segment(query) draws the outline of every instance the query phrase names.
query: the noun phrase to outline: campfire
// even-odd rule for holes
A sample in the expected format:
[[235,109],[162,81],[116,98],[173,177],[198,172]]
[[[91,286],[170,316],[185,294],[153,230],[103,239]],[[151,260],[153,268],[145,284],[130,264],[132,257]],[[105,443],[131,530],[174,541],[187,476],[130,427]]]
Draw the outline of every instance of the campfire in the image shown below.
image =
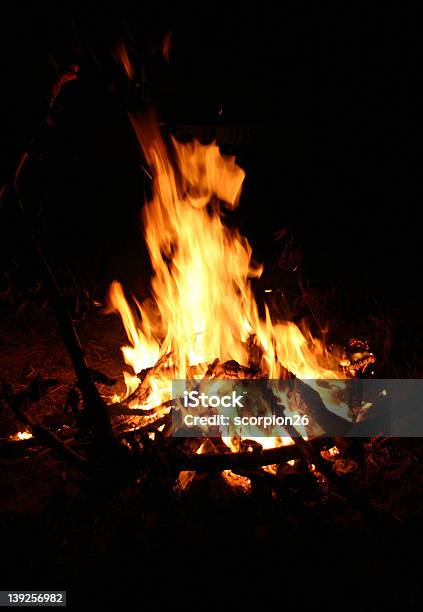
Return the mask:
[[150,297],[141,302],[135,299],[136,314],[132,310],[125,297],[123,287],[115,281],[110,289],[110,307],[121,316],[130,344],[122,348],[126,363],[132,368],[132,377],[125,373],[128,395],[139,385],[138,375],[144,371],[144,397],[139,390],[137,407],[152,408],[169,399],[169,381],[171,377],[184,378],[188,376],[221,376],[230,371],[235,376],[252,376],[248,369],[257,370],[256,377],[282,378],[287,370],[299,378],[344,378],[348,363],[340,350],[328,351],[323,342],[313,338],[308,330],[284,320],[274,320],[267,305],[261,318],[249,279],[261,276],[262,268],[253,262],[250,244],[238,231],[225,225],[224,215],[238,205],[245,174],[232,158],[223,156],[215,144],[205,145],[195,141],[183,144],[171,138],[172,158],[153,119],[133,118],[133,124],[152,175],[152,196],[143,209],[143,228],[153,268]]
[[[227,10],[217,9],[214,26],[207,18],[201,27],[184,23],[179,4],[171,18],[158,15],[156,29],[140,4],[138,18],[103,23],[100,15],[84,28],[69,16],[61,55],[52,54],[37,86],[25,59],[34,41],[25,46],[14,78],[5,78],[5,98],[16,85],[19,112],[31,108],[19,131],[6,130],[8,162],[0,189],[0,218],[11,225],[2,250],[8,257],[0,278],[0,443],[2,572],[42,588],[65,588],[80,595],[87,584],[94,603],[121,604],[122,591],[160,607],[162,594],[174,597],[197,580],[189,574],[193,565],[206,594],[219,590],[216,607],[229,607],[219,588],[229,577],[236,601],[248,585],[231,579],[234,568],[261,590],[281,585],[299,601],[303,590],[330,603],[327,586],[367,586],[364,575],[396,585],[396,565],[410,555],[412,525],[422,518],[419,493],[422,435],[418,307],[398,280],[391,287],[390,274],[414,261],[405,239],[389,232],[381,217],[367,225],[366,203],[380,191],[382,155],[375,156],[378,123],[370,120],[367,169],[361,140],[352,138],[356,111],[344,113],[344,97],[355,101],[356,84],[378,80],[357,78],[347,97],[344,63],[331,55],[340,29],[322,19],[324,51],[314,63],[314,16],[303,42],[297,30],[262,35],[254,13],[234,11],[234,24],[227,22]],[[323,63],[324,85],[309,96],[310,73]],[[292,126],[285,135],[271,131],[292,115]],[[327,70],[338,62],[343,78],[327,79]],[[284,93],[279,99],[272,84],[281,73]],[[203,26],[210,42],[201,61]],[[383,96],[368,99],[379,114]],[[19,44],[27,38],[19,15]],[[360,183],[363,169],[370,189]],[[350,166],[358,151],[361,164]],[[357,37],[353,26],[347,45]],[[320,118],[310,108],[324,109]]]
[[[116,380],[86,365],[75,329],[63,305],[57,283],[35,236],[30,236],[46,270],[53,303],[65,343],[77,374],[78,388],[70,389],[67,402],[77,418],[81,399],[87,424],[95,440],[109,444],[113,456],[118,440],[121,453],[125,448],[130,465],[142,466],[151,461],[151,455],[164,452],[182,487],[186,487],[197,472],[219,470],[234,484],[249,482],[251,478],[276,476],[281,465],[293,466],[298,460],[330,481],[338,492],[351,499],[355,498],[330,465],[339,452],[337,445],[359,414],[346,398],[344,384],[362,375],[376,359],[365,341],[352,339],[347,348],[326,343],[327,329],[317,338],[304,320],[298,324],[287,318],[272,298],[272,290],[264,291],[269,300],[259,304],[255,297],[252,281],[261,277],[264,268],[255,262],[248,240],[230,223],[230,213],[239,205],[245,173],[233,157],[223,155],[216,143],[204,144],[196,140],[181,142],[171,136],[165,139],[153,111],[130,117],[143,157],[142,168],[150,181],[146,203],[142,211],[142,225],[152,267],[151,287],[147,295],[127,297],[123,285],[114,280],[110,288],[105,312],[119,314],[129,343],[121,348],[127,368],[123,372],[126,390],[109,397],[99,395],[96,383],[114,387]],[[264,384],[260,392],[275,420],[293,412],[292,403],[308,415],[298,428],[289,417],[284,428],[257,435],[178,436],[172,419],[178,399],[172,392],[172,381],[184,379],[189,382],[259,381]],[[24,443],[29,448],[41,441],[69,460],[85,463],[87,459],[46,427],[31,420],[24,407],[43,396],[55,382],[36,377],[26,389],[16,395],[9,389],[5,395],[15,415],[27,428],[12,435],[10,444]],[[74,66],[53,86],[47,123],[61,88],[76,78],[78,67]],[[14,181],[15,196],[25,216],[25,211],[19,198],[19,179],[28,157],[25,152],[18,166]],[[265,384],[275,380],[295,382],[295,394]]]
[[[172,379],[185,379],[192,381],[294,379],[300,386],[300,395],[312,420],[310,429],[286,427],[284,434],[242,437],[238,435],[186,439],[182,446],[178,443],[178,460],[182,468],[195,467],[199,470],[229,467],[222,473],[236,485],[250,483],[244,468],[263,465],[266,472],[276,474],[282,458],[291,465],[297,457],[305,459],[313,472],[318,464],[321,472],[340,485],[327,460],[339,454],[333,432],[341,436],[354,416],[347,401],[338,401],[334,411],[327,410],[322,397],[330,398],[334,388],[317,385],[319,380],[338,381],[341,388],[343,381],[362,375],[375,360],[366,343],[352,340],[349,352],[339,346],[328,347],[323,339],[314,337],[305,322],[299,325],[281,316],[274,304],[263,303],[260,308],[254,296],[251,279],[261,277],[262,267],[254,262],[248,240],[227,223],[226,217],[239,203],[245,174],[233,158],[223,155],[216,144],[203,144],[195,140],[183,143],[172,137],[166,143],[153,113],[130,117],[149,171],[143,167],[151,181],[150,194],[142,212],[142,224],[153,270],[150,293],[146,296],[132,296],[129,301],[121,284],[114,280],[109,291],[107,313],[116,312],[121,318],[129,343],[121,348],[128,369],[123,370],[126,392],[112,396],[108,412],[116,418],[116,426],[123,441],[132,450],[154,445],[168,444],[174,432],[172,417],[176,399],[172,395]],[[289,400],[284,392],[279,396],[266,392],[270,405],[278,411],[287,410],[280,403]],[[196,472],[181,469],[178,482],[185,488]],[[331,432],[331,436],[309,436],[309,431]],[[203,457],[189,459],[187,451]]]

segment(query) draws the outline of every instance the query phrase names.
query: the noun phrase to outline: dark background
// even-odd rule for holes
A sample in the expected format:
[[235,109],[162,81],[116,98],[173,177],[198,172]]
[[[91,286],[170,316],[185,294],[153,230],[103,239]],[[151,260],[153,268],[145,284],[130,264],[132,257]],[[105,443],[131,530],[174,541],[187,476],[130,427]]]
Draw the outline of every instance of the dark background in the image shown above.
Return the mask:
[[[139,217],[147,181],[139,166],[140,156],[126,112],[145,106],[136,81],[130,85],[113,54],[117,41],[124,40],[138,69],[143,58],[148,94],[166,125],[182,123],[245,125],[254,127],[254,144],[224,149],[236,155],[248,173],[240,209],[227,221],[237,223],[252,243],[256,258],[266,263],[268,283],[292,283],[289,271],[278,266],[282,246],[273,233],[287,227],[293,237],[292,254],[296,262],[301,252],[303,276],[327,305],[329,319],[356,333],[367,325],[366,338],[381,340],[375,348],[379,363],[388,356],[398,369],[378,370],[379,376],[422,376],[421,223],[421,140],[416,128],[421,106],[421,30],[417,15],[388,3],[379,6],[289,2],[251,4],[246,1],[193,8],[177,3],[139,3],[129,8],[121,2],[95,10],[79,5],[34,3],[32,7],[3,8],[0,23],[1,94],[0,99],[0,179],[9,182],[20,154],[37,135],[20,187],[26,209],[62,285],[70,283],[65,273],[74,273],[78,285],[100,300],[114,277],[135,288],[149,274]],[[12,480],[10,463],[6,467],[6,496],[23,488],[29,497],[16,496],[19,515],[6,514],[4,544],[5,576],[12,574],[14,587],[45,585],[45,575],[52,585],[65,582],[75,602],[89,586],[94,603],[118,603],[135,592],[145,606],[149,593],[159,604],[167,595],[195,601],[193,573],[202,573],[202,598],[218,594],[220,607],[222,579],[241,569],[243,583],[280,598],[295,597],[296,602],[323,594],[326,606],[350,600],[369,604],[369,590],[377,594],[377,603],[397,601],[399,610],[413,606],[420,583],[413,557],[420,545],[421,491],[418,440],[415,447],[370,453],[372,469],[357,472],[362,487],[407,518],[406,530],[397,531],[380,519],[363,529],[332,500],[321,516],[305,513],[304,522],[281,520],[280,509],[262,492],[241,504],[207,479],[176,510],[167,481],[143,487],[139,498],[131,488],[118,504],[103,504],[101,490],[92,494],[66,493],[67,502],[49,496],[53,470],[64,486],[74,480],[56,466],[17,462]],[[9,350],[14,330],[22,328],[16,353],[8,352],[9,371],[20,357],[33,361],[29,331],[38,308],[21,310],[27,291],[41,275],[14,204],[7,195],[0,203],[0,307],[10,278],[17,295],[8,296],[8,315],[21,311],[13,320],[0,311],[2,325],[0,345]],[[71,62],[81,65],[77,80],[67,86],[57,103],[53,128],[39,132],[49,86]],[[56,367],[55,350],[60,346],[53,324],[45,352]],[[165,32],[173,32],[169,65],[159,51]],[[88,319],[84,340],[100,338]],[[275,561],[268,551],[290,551]],[[111,358],[110,344],[103,344],[105,359]],[[49,325],[47,312],[39,308],[39,317]],[[22,348],[28,332],[28,357]],[[36,518],[44,506],[48,517]],[[240,588],[233,589],[239,607]],[[46,365],[35,358],[35,369]]]
[[[27,208],[32,211],[54,267],[93,277],[104,287],[116,276],[130,284],[148,272],[139,219],[146,179],[139,167],[140,156],[126,111],[145,107],[139,87],[129,83],[113,52],[118,41],[125,40],[135,67],[144,64],[147,94],[167,126],[183,123],[242,125],[254,127],[254,144],[226,147],[225,152],[236,154],[247,175],[241,206],[232,219],[250,239],[257,260],[264,261],[271,272],[276,266],[282,245],[274,241],[275,231],[288,227],[302,255],[302,268],[312,287],[323,292],[335,286],[350,311],[384,310],[398,319],[414,319],[416,330],[420,329],[420,161],[421,143],[415,127],[420,107],[421,63],[416,15],[388,4],[381,10],[372,7],[312,6],[299,2],[282,5],[220,3],[198,8],[171,5],[101,8],[32,6],[3,16],[0,35],[2,68],[1,175],[5,181],[37,127],[50,84],[70,62],[81,65],[77,81],[67,86],[58,103],[54,127],[38,139],[36,158],[31,161],[21,182]],[[29,270],[31,259],[17,218],[6,201],[1,208],[2,257],[5,269],[12,264]],[[161,56],[163,35],[170,30],[172,38],[169,64]]]

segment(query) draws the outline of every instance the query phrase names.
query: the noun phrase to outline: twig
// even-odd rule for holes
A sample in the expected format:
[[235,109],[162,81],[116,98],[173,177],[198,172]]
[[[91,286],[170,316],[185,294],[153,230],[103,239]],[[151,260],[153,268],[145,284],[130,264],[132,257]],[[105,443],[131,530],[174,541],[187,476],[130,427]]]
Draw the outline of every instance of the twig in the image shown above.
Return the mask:
[[26,414],[21,410],[15,397],[11,397],[6,400],[9,404],[16,418],[28,428],[37,440],[50,448],[61,458],[72,462],[85,463],[86,459],[67,446],[52,432],[45,427],[36,423]]
[[[100,435],[104,438],[112,438],[112,430],[104,403],[93,381],[92,375],[86,362],[84,352],[75,328],[67,310],[60,288],[39,241],[27,217],[19,192],[19,180],[23,169],[29,157],[29,153],[25,150],[19,161],[12,182],[12,196],[20,210],[27,233],[43,270],[49,291],[51,304],[62,333],[63,339],[76,373],[79,386],[83,397],[85,409],[89,420],[96,425],[95,430],[96,435]],[[66,83],[76,78],[77,66],[73,66],[71,70],[60,76],[51,89],[49,100],[48,113],[44,120],[46,126],[50,126],[54,104],[61,90]]]

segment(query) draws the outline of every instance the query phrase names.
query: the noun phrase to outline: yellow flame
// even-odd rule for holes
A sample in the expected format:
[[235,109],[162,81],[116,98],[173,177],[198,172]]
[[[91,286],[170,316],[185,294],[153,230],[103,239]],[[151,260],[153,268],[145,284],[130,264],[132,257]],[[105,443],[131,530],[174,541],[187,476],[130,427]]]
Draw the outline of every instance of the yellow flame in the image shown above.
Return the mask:
[[[238,203],[245,174],[232,157],[223,156],[215,144],[203,145],[196,141],[184,145],[172,139],[169,148],[164,142],[156,123],[144,117],[132,117],[132,122],[153,177],[151,198],[145,205],[142,216],[145,238],[153,268],[151,285],[152,299],[136,302],[136,308],[130,307],[120,284],[115,282],[111,284],[109,300],[112,309],[120,314],[130,345],[123,347],[124,360],[136,374],[162,360],[167,362],[167,366],[156,369],[149,382],[151,393],[147,401],[148,406],[158,405],[170,397],[170,382],[172,378],[185,378],[189,374],[188,367],[196,365],[195,377],[201,377],[214,359],[234,360],[245,366],[248,362],[246,342],[250,334],[255,334],[263,349],[261,369],[270,378],[280,378],[285,368],[302,379],[341,378],[338,356],[327,351],[323,343],[312,337],[309,332],[288,321],[273,321],[267,308],[264,320],[259,317],[258,308],[251,287],[250,278],[260,276],[262,269],[252,264],[252,251],[247,239],[223,222],[224,208],[233,209]],[[258,439],[265,447],[286,444],[289,439]],[[125,378],[128,395],[139,380],[127,373]]]
[[34,436],[29,432],[25,431],[20,431],[15,434],[10,436],[10,440],[11,439],[15,441],[18,441],[30,439]]

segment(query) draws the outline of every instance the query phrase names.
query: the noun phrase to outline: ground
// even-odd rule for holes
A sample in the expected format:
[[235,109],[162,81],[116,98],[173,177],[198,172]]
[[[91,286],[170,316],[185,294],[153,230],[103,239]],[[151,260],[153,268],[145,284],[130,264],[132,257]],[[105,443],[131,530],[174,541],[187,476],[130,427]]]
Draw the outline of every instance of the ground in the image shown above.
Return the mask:
[[[147,593],[154,595],[157,607],[175,588],[180,598],[193,597],[193,588],[201,588],[208,598],[220,601],[222,584],[229,582],[236,597],[235,570],[243,570],[242,590],[254,590],[283,601],[294,593],[297,601],[324,596],[330,606],[333,591],[346,602],[361,603],[372,594],[376,601],[396,602],[402,609],[410,609],[419,602],[418,566],[410,560],[419,553],[421,523],[423,516],[423,450],[420,440],[364,440],[364,458],[353,461],[347,456],[336,458],[336,468],[356,491],[364,491],[385,510],[395,514],[402,522],[386,520],[383,514],[375,521],[361,515],[333,493],[329,486],[316,480],[317,488],[279,494],[257,484],[248,490],[232,486],[220,474],[199,475],[185,491],[161,474],[140,473],[138,479],[113,490],[97,489],[79,476],[75,468],[54,457],[50,451],[42,447],[0,459],[2,563],[3,584],[9,588],[67,588],[75,607],[88,595],[91,602],[118,603],[130,598],[142,602]],[[12,384],[16,392],[23,389],[37,372],[60,383],[30,409],[31,417],[55,431],[76,427],[71,410],[63,414],[66,395],[75,378],[54,320],[46,309],[35,313],[7,314],[2,320],[0,366],[2,381]],[[98,307],[76,323],[90,365],[119,380],[115,387],[99,386],[105,398],[123,388],[121,347],[125,336],[116,317],[102,314]],[[0,431],[3,439],[22,429],[6,405],[0,413]]]

